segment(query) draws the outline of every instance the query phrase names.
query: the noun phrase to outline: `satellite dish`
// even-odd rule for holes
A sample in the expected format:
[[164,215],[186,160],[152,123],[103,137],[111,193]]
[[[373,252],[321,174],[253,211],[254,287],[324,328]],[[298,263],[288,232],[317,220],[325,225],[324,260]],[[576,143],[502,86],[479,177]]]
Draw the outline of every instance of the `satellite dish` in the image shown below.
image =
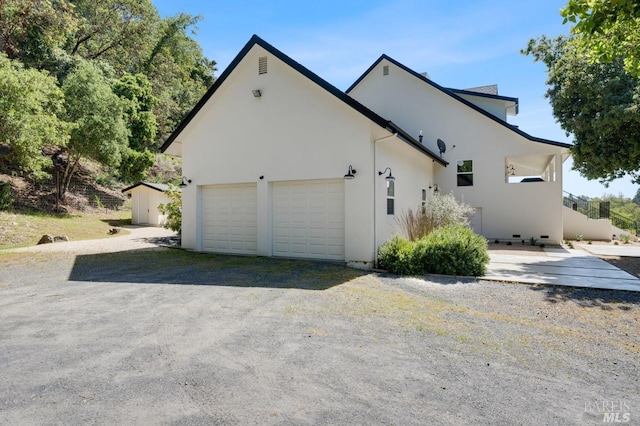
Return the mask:
[[444,152],[445,153],[447,149],[446,150],[446,145],[444,141],[440,139],[437,139],[437,145],[439,149],[440,153],[441,158]]

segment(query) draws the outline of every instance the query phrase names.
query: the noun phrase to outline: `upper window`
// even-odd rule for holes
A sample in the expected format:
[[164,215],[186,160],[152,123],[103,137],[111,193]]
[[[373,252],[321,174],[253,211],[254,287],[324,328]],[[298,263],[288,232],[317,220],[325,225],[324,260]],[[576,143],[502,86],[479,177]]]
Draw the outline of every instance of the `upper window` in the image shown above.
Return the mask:
[[386,181],[387,189],[387,214],[390,215],[394,215],[395,213],[395,182],[393,181]]
[[387,65],[383,65],[383,76],[385,76],[389,75],[389,66]]
[[473,160],[461,160],[457,162],[457,186],[473,186]]

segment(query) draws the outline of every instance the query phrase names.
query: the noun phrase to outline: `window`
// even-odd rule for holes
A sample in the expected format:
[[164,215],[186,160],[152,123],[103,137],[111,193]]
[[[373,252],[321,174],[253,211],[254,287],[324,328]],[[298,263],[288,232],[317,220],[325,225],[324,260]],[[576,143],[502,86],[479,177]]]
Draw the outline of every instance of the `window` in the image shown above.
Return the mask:
[[266,74],[267,72],[267,58],[266,56],[264,57],[259,57],[258,62],[258,73],[259,75]]
[[385,76],[389,75],[389,66],[387,65],[383,65],[383,76]]
[[421,202],[422,200],[421,206],[424,207],[426,206],[427,195],[427,191],[426,189],[422,189]]
[[390,215],[395,215],[394,211],[395,211],[394,207],[395,199],[395,182],[393,181],[388,181],[386,182],[387,186],[387,214]]
[[457,186],[473,186],[473,160],[461,160],[457,162]]

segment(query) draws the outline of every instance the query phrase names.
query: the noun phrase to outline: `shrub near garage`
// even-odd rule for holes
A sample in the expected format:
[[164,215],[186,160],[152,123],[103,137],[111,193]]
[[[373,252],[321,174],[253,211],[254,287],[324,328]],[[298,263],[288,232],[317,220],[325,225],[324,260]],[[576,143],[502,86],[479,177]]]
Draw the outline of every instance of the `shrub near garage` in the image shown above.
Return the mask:
[[468,228],[460,225],[452,225],[436,229],[427,236],[416,243],[413,252],[413,258],[419,269],[426,273],[468,276],[481,276],[485,274],[489,258],[486,240]]
[[483,276],[489,259],[486,240],[465,226],[455,224],[435,229],[427,236],[416,242],[410,242],[397,235],[383,244],[379,249],[378,262],[380,267],[386,269],[395,274],[423,274],[428,273],[450,275],[473,276]]

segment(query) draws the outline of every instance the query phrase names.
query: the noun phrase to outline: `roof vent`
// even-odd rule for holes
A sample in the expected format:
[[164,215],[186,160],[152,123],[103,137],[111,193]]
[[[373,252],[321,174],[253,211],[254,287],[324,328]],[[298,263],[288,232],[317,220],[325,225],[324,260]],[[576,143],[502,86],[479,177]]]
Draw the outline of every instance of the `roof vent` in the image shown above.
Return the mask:
[[383,76],[385,76],[389,75],[389,67],[388,65],[384,65],[383,68]]
[[428,79],[430,79],[430,77],[428,73],[427,72],[423,72],[419,74]]
[[267,57],[265,56],[263,57],[259,57],[258,62],[258,73],[259,75],[266,74],[267,72]]

